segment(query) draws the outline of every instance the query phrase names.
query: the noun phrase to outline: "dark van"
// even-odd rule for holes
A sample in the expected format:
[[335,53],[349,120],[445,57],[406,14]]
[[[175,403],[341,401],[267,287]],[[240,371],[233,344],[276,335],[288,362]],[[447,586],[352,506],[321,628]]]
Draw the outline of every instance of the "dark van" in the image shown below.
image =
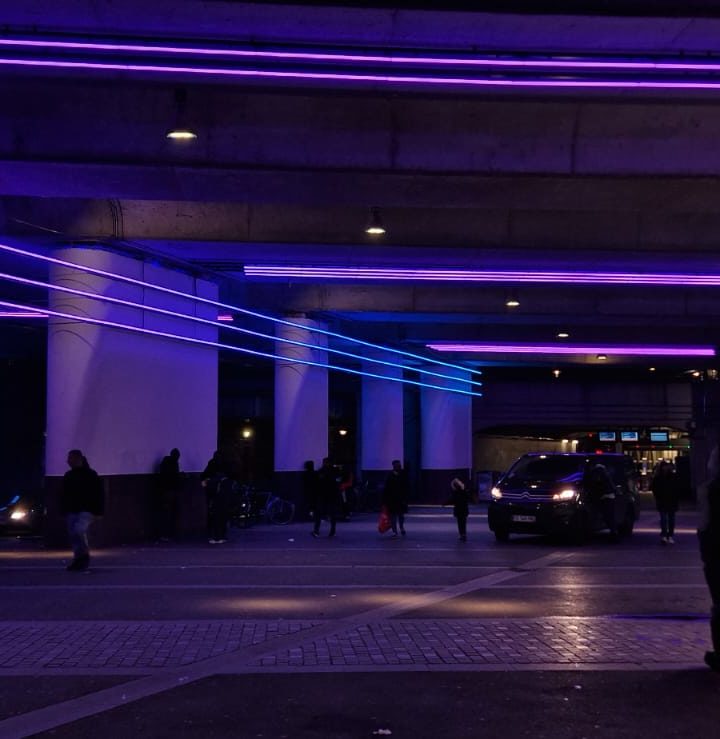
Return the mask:
[[582,541],[592,532],[606,529],[618,537],[631,535],[638,516],[638,506],[635,493],[634,466],[630,458],[620,454],[528,453],[519,458],[499,480],[491,492],[492,499],[488,509],[488,523],[498,541],[507,541],[511,533],[536,534],[564,534],[576,541]]

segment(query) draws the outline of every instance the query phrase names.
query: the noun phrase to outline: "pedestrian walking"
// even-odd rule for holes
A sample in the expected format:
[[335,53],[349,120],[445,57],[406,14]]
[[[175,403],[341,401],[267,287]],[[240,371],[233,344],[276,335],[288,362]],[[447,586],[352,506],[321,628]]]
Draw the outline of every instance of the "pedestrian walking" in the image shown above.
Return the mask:
[[168,542],[175,534],[179,492],[182,478],[179,464],[180,452],[177,448],[173,448],[168,455],[164,457],[158,469],[157,494],[155,509],[155,524],[157,541]]
[[405,523],[405,515],[408,509],[409,486],[406,472],[402,467],[400,460],[392,460],[392,469],[386,479],[382,499],[382,505],[386,508],[390,518],[393,536],[398,536],[398,526],[401,535],[406,536]]
[[659,463],[651,482],[651,488],[660,519],[661,539],[661,544],[674,544],[675,519],[678,508],[680,493],[676,475],[672,464],[664,460]]
[[469,515],[469,506],[471,495],[470,491],[463,481],[456,477],[452,480],[450,485],[451,491],[450,497],[444,505],[453,505],[453,515],[456,519],[459,537],[460,541],[465,542],[467,539],[467,522]]
[[327,517],[330,527],[328,537],[333,538],[336,534],[337,513],[339,500],[339,480],[337,472],[331,463],[330,458],[323,458],[321,469],[317,471],[317,491],[316,504],[313,513],[313,519],[314,525],[311,533],[314,538],[319,538],[322,518]]
[[67,462],[70,468],[64,475],[60,499],[60,511],[66,518],[67,528],[73,553],[73,559],[67,567],[68,571],[85,571],[89,568],[90,556],[88,537],[88,530],[95,517],[104,514],[104,498],[101,479],[91,467],[81,451],[77,449],[68,451]]
[[720,464],[718,460],[718,446],[711,454],[708,466],[709,480],[698,487],[698,509],[699,513],[698,534],[700,550],[705,579],[710,593],[712,604],[710,620],[711,637],[713,649],[705,653],[704,661],[714,672],[720,672]]

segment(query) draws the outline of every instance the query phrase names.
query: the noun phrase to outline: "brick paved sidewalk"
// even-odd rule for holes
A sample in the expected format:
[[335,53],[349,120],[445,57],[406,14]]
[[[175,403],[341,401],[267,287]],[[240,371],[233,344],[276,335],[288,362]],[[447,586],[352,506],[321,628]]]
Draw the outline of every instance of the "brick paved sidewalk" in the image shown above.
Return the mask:
[[184,622],[146,621],[99,622],[95,621],[55,622],[7,622],[0,624],[0,677],[7,668],[24,669],[32,673],[57,668],[84,668],[89,673],[96,670],[107,672],[128,670],[145,674],[156,669],[182,666],[296,633],[314,626],[317,622],[276,620],[268,621],[188,621]]
[[[325,622],[288,620],[153,622],[58,622],[6,623],[0,626],[0,674],[44,674],[70,669],[88,674],[148,673],[192,664],[236,651],[241,663],[243,648],[266,643],[270,653],[243,666],[240,671],[276,669],[299,671],[338,667],[434,669],[452,666],[525,666],[537,669],[565,665],[619,665],[649,669],[662,665],[698,663],[709,646],[708,622],[667,620],[567,617],[519,619],[441,619],[427,620],[393,619],[355,626],[324,637],[315,638],[306,631]],[[272,639],[286,637],[276,654],[272,654]]]

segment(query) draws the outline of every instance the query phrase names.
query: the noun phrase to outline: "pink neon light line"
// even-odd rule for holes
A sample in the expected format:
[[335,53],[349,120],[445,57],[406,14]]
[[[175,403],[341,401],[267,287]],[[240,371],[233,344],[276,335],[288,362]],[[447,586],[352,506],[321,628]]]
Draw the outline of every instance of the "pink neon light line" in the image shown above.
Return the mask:
[[0,311],[0,318],[48,318],[47,314],[38,312],[12,311]]
[[700,347],[621,345],[606,345],[602,346],[582,345],[575,345],[511,344],[470,343],[444,343],[426,344],[428,348],[442,352],[493,353],[522,354],[549,354],[562,355],[597,354],[639,356],[716,356],[716,350],[711,347]]
[[489,88],[515,87],[528,88],[611,89],[703,90],[708,91],[720,89],[720,82],[600,80],[536,80],[417,76],[284,71],[159,65],[51,60],[38,60],[5,58],[0,60],[0,65],[39,68],[172,74],[249,78],[341,82],[353,82],[444,86],[463,86]]
[[537,283],[577,283],[600,284],[656,285],[720,286],[720,274],[659,273],[570,271],[500,270],[378,268],[323,266],[292,266],[247,264],[243,267],[246,277],[329,279],[437,281]]
[[504,68],[553,69],[581,69],[661,71],[720,71],[720,63],[684,62],[569,59],[506,59],[495,57],[443,57],[337,53],[331,52],[305,52],[177,46],[165,46],[140,44],[19,39],[0,39],[0,46],[23,48],[59,49],[83,51],[103,51],[157,54],[180,54],[192,56],[233,57],[256,59],[271,59],[326,62],[333,63],[371,63],[464,66],[488,66]]

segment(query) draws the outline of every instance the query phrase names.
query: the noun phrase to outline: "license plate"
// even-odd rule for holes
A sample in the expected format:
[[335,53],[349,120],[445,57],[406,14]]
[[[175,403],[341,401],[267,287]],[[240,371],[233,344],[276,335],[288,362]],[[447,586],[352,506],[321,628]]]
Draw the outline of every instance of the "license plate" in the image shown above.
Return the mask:
[[529,515],[512,515],[512,522],[531,523],[536,523],[536,517]]

